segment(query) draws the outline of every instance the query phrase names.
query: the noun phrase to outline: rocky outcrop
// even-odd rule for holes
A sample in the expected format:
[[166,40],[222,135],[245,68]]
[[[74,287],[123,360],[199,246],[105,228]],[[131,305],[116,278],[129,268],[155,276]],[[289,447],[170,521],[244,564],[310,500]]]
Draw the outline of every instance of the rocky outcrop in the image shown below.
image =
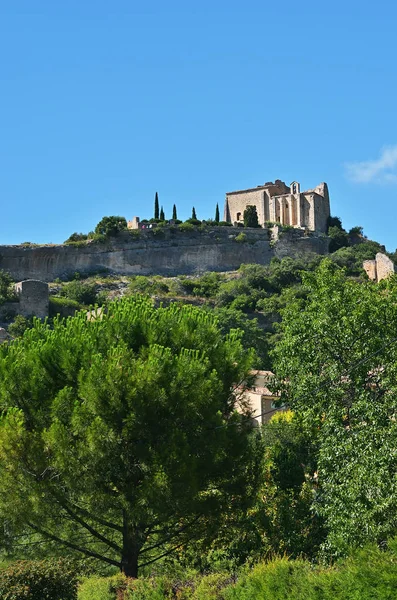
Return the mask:
[[64,279],[71,278],[77,272],[82,274],[109,273],[122,275],[153,274],[169,275],[192,274],[207,271],[223,271],[234,270],[244,263],[268,264],[273,256],[292,256],[308,252],[328,254],[328,237],[305,236],[303,231],[285,232],[278,241],[271,241],[268,229],[244,229],[229,227],[214,227],[201,230],[184,231],[178,228],[168,228],[145,231],[126,231],[109,241],[102,243],[95,242],[81,245],[41,246],[35,247],[13,246],[0,246],[0,268],[10,273],[15,280],[34,279],[49,282],[59,278]]
[[367,260],[363,262],[363,267],[366,272],[369,279],[373,281],[380,281],[388,277],[395,272],[395,266],[392,260],[383,253],[377,253],[374,260]]

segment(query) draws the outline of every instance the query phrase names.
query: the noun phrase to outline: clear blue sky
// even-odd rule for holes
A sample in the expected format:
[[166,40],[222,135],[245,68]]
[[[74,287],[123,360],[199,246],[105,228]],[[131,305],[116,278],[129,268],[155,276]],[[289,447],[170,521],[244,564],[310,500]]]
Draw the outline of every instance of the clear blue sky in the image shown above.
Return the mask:
[[0,0],[0,182],[1,216],[0,244],[25,242],[62,242],[74,231],[89,232],[104,215],[152,217],[155,191],[168,216],[176,202],[179,218],[189,218],[193,204],[199,218],[213,218],[217,201],[222,211],[225,192],[255,186],[276,178],[299,181],[305,189],[327,180],[330,189],[332,214],[340,216],[346,229],[361,224],[367,236],[396,249],[397,188],[396,59],[397,4],[391,1],[309,1],[219,0],[192,2],[178,0],[137,2],[133,0],[69,0],[63,3],[52,0]]

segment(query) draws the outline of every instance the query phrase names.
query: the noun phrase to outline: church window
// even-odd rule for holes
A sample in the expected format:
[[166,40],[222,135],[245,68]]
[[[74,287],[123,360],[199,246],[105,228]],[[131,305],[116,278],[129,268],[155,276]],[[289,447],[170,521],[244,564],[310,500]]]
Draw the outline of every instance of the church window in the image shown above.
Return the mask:
[[236,216],[237,221],[240,221],[241,219],[241,212],[238,212]]

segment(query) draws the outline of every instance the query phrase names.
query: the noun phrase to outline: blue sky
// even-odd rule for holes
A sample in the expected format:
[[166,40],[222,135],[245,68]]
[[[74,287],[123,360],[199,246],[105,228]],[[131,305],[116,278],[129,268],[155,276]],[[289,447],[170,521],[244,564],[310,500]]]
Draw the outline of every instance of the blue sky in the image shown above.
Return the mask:
[[325,180],[329,184],[332,214],[341,217],[346,228],[361,224],[365,233],[393,250],[397,247],[395,224],[397,216],[396,32],[397,5],[390,0],[377,2],[335,1],[331,3],[286,0],[282,2],[205,0],[195,3],[177,0],[137,2],[133,0],[70,0],[61,3],[50,0],[0,0],[0,184],[1,218],[0,245],[27,241],[61,243],[74,231],[89,232],[104,215],[152,217],[155,191],[168,216],[176,202],[179,218],[189,218],[193,204],[199,218],[213,218],[217,201],[222,208],[226,191],[256,186],[277,178],[300,181],[305,190]]

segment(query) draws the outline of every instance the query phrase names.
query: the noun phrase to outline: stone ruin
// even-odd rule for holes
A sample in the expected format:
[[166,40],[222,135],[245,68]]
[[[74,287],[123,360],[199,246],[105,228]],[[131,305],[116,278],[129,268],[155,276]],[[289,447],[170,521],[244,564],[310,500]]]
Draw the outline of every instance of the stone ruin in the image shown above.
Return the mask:
[[374,260],[367,260],[363,262],[363,267],[366,272],[368,277],[370,280],[378,282],[388,277],[395,272],[395,266],[392,260],[385,255],[381,253],[377,253]]
[[19,301],[19,305],[16,312],[26,317],[35,316],[41,319],[48,317],[49,313],[49,287],[47,283],[37,280],[25,280],[15,284],[15,291]]

